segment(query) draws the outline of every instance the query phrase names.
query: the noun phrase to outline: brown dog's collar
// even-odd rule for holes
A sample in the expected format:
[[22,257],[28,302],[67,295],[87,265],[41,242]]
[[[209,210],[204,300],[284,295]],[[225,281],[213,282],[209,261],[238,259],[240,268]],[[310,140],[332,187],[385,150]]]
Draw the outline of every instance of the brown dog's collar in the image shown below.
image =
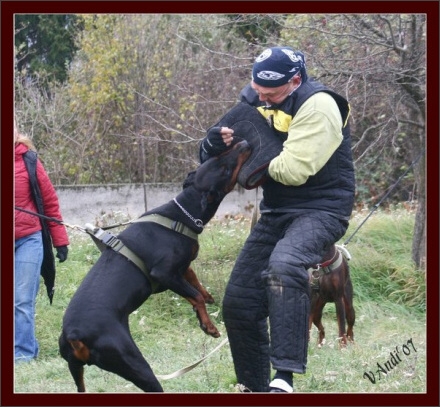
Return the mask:
[[325,268],[334,265],[332,268],[340,267],[338,266],[342,263],[342,259],[341,254],[337,248],[336,247],[335,252],[332,258],[322,263],[318,264],[315,268]]
[[335,245],[336,249],[334,254],[332,258],[324,262],[311,267],[308,270],[309,274],[315,278],[319,278],[320,275],[329,273],[340,266],[342,263],[344,257],[347,261],[351,259],[351,256],[347,249],[343,246]]

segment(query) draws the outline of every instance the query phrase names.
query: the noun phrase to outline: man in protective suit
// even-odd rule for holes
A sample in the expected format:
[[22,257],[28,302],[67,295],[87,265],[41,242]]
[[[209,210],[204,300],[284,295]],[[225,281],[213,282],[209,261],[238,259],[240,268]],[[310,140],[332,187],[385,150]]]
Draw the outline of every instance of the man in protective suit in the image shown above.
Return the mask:
[[[288,47],[273,47],[265,50],[256,58],[252,71],[252,82],[241,91],[241,103],[231,110],[241,109],[246,118],[239,114],[229,116],[210,129],[201,144],[200,157],[202,161],[225,150],[231,145],[234,135],[234,116],[248,122],[259,123],[264,118],[263,123],[256,125],[259,129],[265,127],[254,146],[258,146],[259,162],[253,164],[265,174],[261,179],[263,196],[260,206],[261,217],[253,228],[238,257],[227,285],[223,302],[223,314],[238,382],[251,392],[293,392],[293,373],[302,374],[306,372],[308,341],[308,320],[310,309],[308,268],[319,263],[326,251],[345,234],[354,203],[355,181],[348,122],[349,104],[344,98],[317,82],[308,79],[303,54]],[[276,139],[280,146],[275,155],[270,147],[264,164],[265,143]],[[238,132],[235,128],[235,135],[246,138],[246,131]],[[250,186],[246,180],[240,183],[247,188],[256,187],[258,183]],[[271,364],[276,373],[271,381]]]

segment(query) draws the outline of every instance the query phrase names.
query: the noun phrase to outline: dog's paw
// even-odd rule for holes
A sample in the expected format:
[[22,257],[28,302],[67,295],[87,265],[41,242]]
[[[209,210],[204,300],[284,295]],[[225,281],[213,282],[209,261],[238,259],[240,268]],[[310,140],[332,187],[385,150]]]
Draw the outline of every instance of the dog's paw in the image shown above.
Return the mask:
[[221,334],[214,326],[214,331],[212,332],[207,332],[209,335],[215,338],[219,338],[221,335]]
[[206,304],[214,304],[215,302],[214,298],[210,295],[212,294],[207,293],[207,296],[204,297],[204,300]]
[[209,326],[203,325],[205,324],[200,324],[201,329],[208,335],[213,336],[211,337],[217,338],[221,336],[221,334],[213,324],[209,324]]

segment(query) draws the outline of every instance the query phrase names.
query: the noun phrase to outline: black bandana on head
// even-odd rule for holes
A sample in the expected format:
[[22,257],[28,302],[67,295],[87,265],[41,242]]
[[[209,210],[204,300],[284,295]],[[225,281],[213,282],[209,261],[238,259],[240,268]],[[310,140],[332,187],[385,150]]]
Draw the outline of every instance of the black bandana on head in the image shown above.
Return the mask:
[[265,50],[257,57],[253,66],[252,75],[252,80],[257,84],[264,87],[278,87],[287,83],[299,72],[301,73],[302,81],[304,83],[307,79],[307,75],[306,71],[305,58],[303,53],[299,51],[295,51],[289,47],[273,47]]

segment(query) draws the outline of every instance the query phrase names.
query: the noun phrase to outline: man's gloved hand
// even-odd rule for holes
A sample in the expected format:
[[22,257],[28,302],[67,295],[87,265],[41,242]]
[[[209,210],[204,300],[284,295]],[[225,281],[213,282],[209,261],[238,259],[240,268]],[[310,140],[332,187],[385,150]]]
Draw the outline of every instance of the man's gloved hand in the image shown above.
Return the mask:
[[211,127],[208,131],[207,136],[203,139],[202,144],[202,149],[210,156],[215,156],[220,154],[229,148],[225,143],[222,137],[221,131],[222,127]]
[[56,256],[59,260],[60,263],[64,262],[67,259],[68,255],[68,247],[66,246],[58,246],[60,247],[56,247],[57,254]]

